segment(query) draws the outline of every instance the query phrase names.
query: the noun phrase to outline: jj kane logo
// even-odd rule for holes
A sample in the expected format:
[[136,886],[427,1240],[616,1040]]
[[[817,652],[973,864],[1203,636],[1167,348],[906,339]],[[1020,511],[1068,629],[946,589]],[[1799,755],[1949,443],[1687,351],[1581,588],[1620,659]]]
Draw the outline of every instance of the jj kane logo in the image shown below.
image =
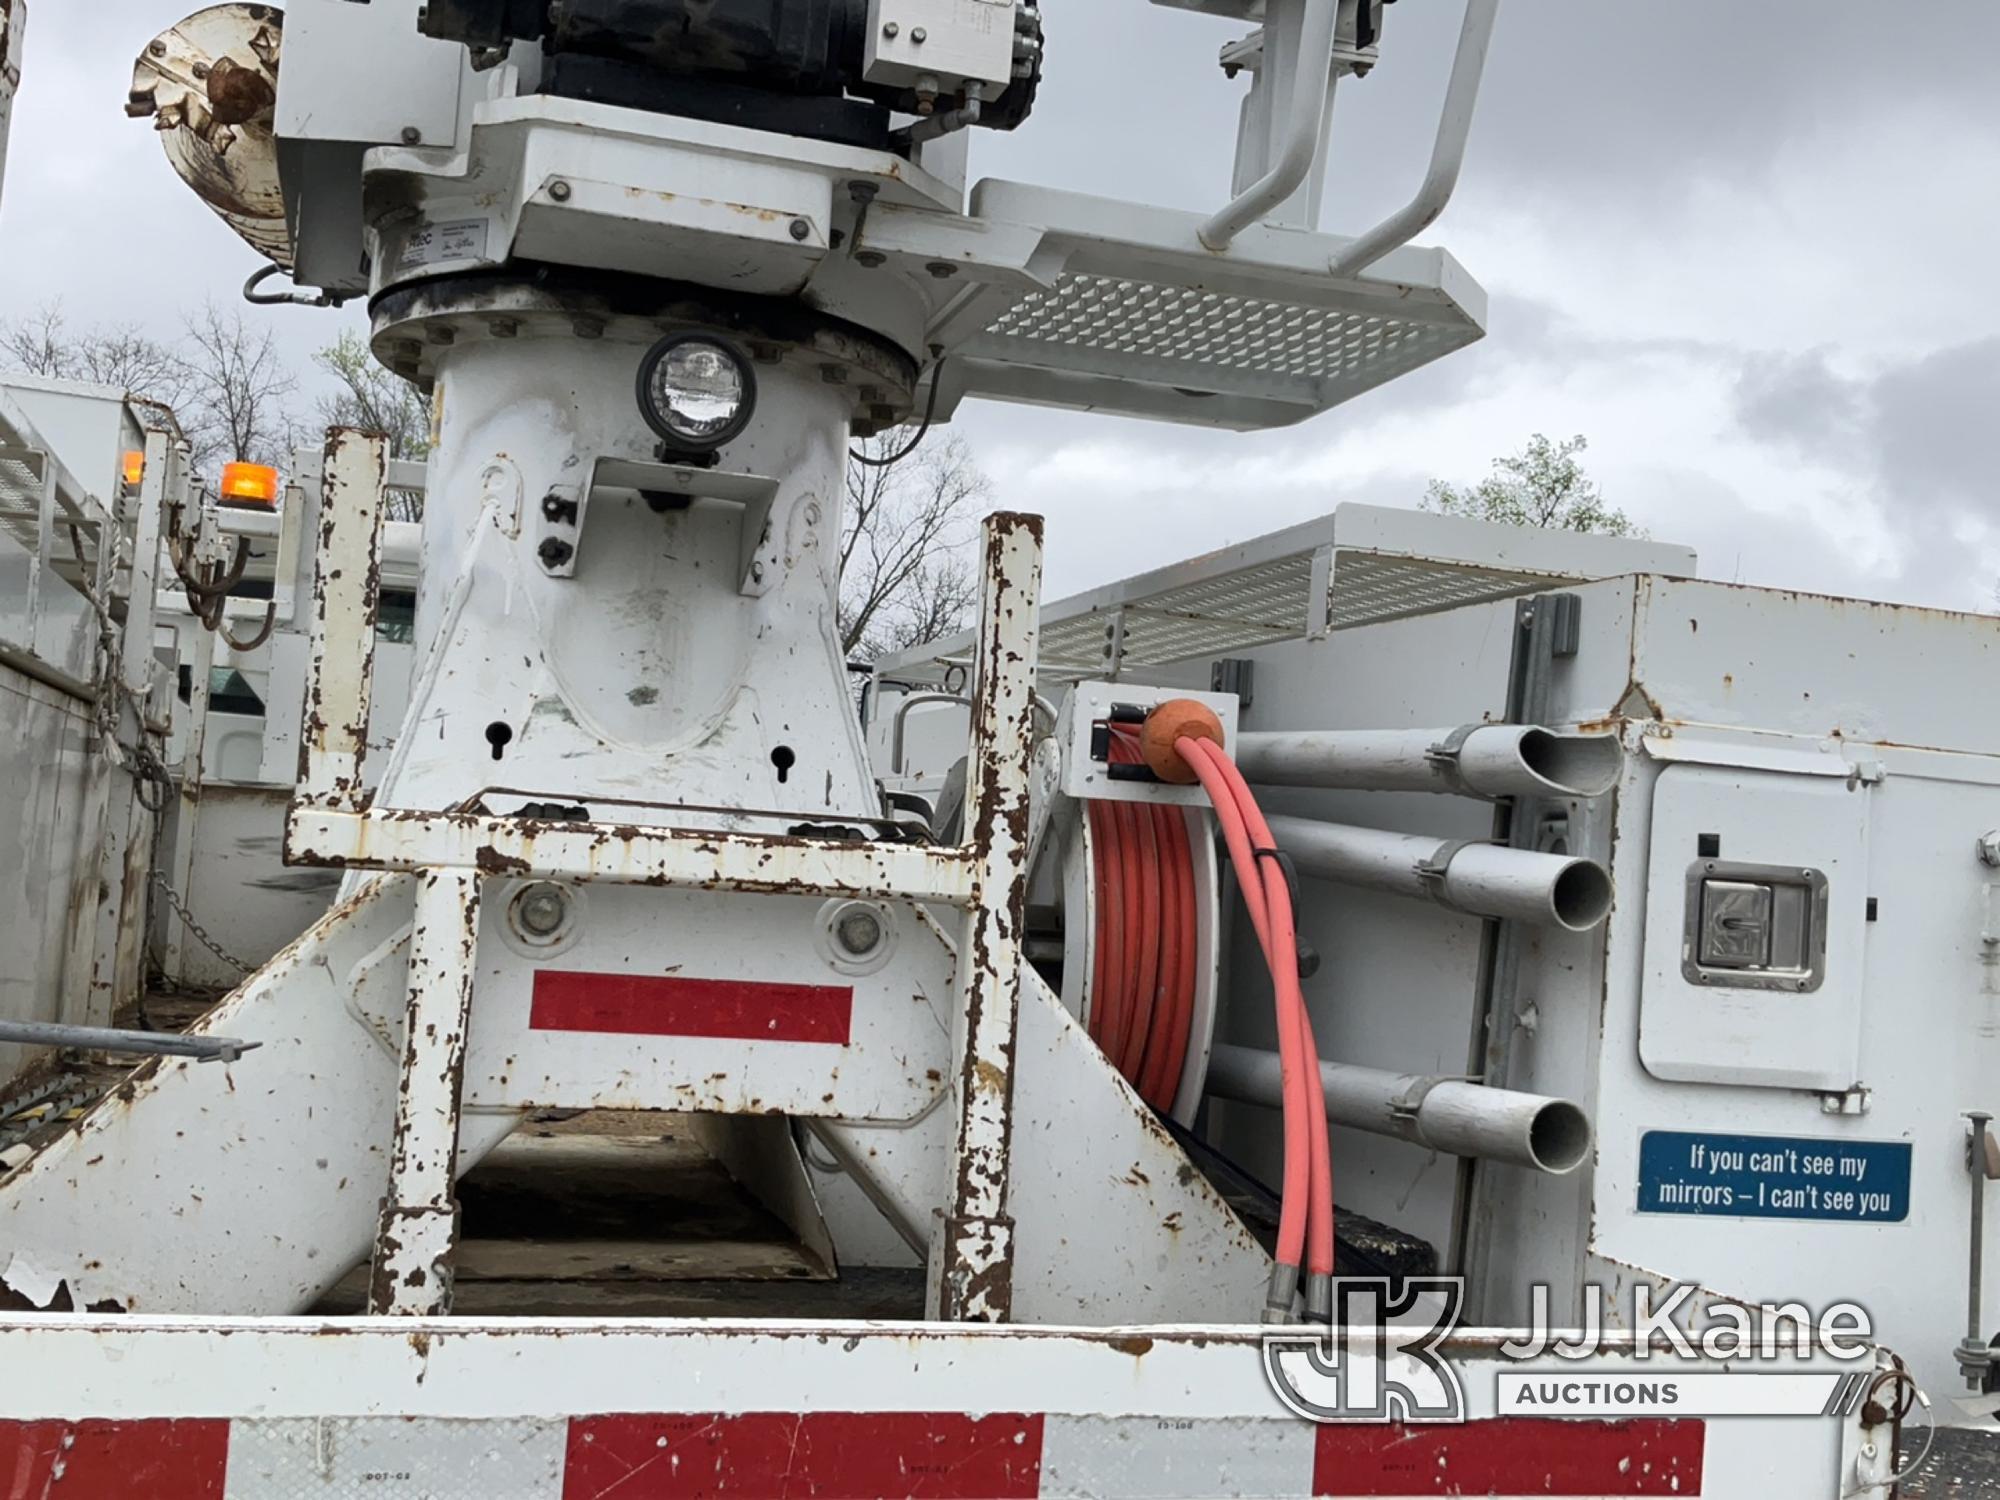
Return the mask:
[[1409,1278],[1393,1285],[1387,1280],[1354,1278],[1334,1281],[1333,1320],[1323,1328],[1281,1330],[1264,1336],[1263,1357],[1266,1376],[1281,1401],[1297,1415],[1315,1422],[1458,1422],[1465,1419],[1465,1402],[1458,1372],[1439,1350],[1456,1325],[1463,1301],[1462,1279]]
[[[1867,1313],[1853,1303],[1836,1303],[1815,1314],[1800,1303],[1753,1306],[1703,1296],[1693,1286],[1626,1286],[1624,1302],[1614,1303],[1601,1287],[1585,1287],[1578,1322],[1558,1332],[1549,1315],[1555,1300],[1546,1286],[1531,1288],[1531,1325],[1501,1341],[1482,1344],[1477,1358],[1492,1365],[1497,1414],[1572,1417],[1619,1415],[1847,1415],[1856,1409],[1869,1372],[1856,1366],[1875,1354]],[[1336,1280],[1331,1323],[1273,1329],[1261,1341],[1265,1379],[1286,1409],[1316,1423],[1452,1423],[1467,1419],[1462,1372],[1445,1351],[1463,1307],[1463,1282],[1452,1278],[1412,1278],[1394,1283],[1377,1279]]]

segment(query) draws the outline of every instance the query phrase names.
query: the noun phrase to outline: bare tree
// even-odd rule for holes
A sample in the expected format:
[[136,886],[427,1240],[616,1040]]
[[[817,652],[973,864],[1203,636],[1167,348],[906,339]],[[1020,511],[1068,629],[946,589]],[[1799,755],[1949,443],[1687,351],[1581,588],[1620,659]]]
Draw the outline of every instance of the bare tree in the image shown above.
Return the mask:
[[878,463],[909,440],[905,434],[892,433],[863,442],[859,450],[877,464],[850,462],[840,557],[839,626],[843,648],[852,659],[869,659],[949,634],[963,625],[977,599],[977,579],[970,555],[976,513],[991,498],[991,485],[960,436],[931,440],[904,461],[884,466]]
[[72,327],[60,303],[53,301],[26,318],[0,323],[0,359],[33,374],[110,386],[172,409],[191,444],[194,472],[213,477],[221,462],[238,458],[280,465],[297,431],[290,400],[298,387],[268,332],[247,323],[240,311],[223,312],[210,302],[185,318],[180,340],[166,343],[130,326]]
[[[392,459],[423,460],[431,449],[430,405],[415,385],[378,364],[366,340],[350,329],[314,356],[314,363],[338,382],[337,389],[319,399],[318,412],[322,425],[355,427],[382,434],[388,441]],[[422,513],[422,492],[391,489],[389,497],[389,519],[417,521]]]
[[318,413],[327,426],[351,426],[382,434],[388,439],[391,458],[417,460],[427,457],[431,444],[429,404],[414,384],[379,365],[366,341],[351,329],[314,356],[314,363],[338,381],[338,389],[318,401]]
[[1537,432],[1520,454],[1494,460],[1491,475],[1464,489],[1434,479],[1420,505],[1426,511],[1519,526],[1529,526],[1622,536],[1644,535],[1624,511],[1608,503],[1576,458],[1588,445],[1581,434],[1557,443]]
[[195,451],[195,470],[209,474],[217,462],[238,459],[281,466],[299,432],[290,400],[298,389],[296,379],[284,364],[270,333],[247,324],[240,310],[223,311],[209,301],[185,319],[184,363],[188,372],[188,390],[181,416]]
[[174,349],[131,328],[95,328],[73,332],[59,301],[52,301],[25,318],[0,323],[0,359],[30,374],[109,386],[174,408],[187,398],[189,380],[185,362]]

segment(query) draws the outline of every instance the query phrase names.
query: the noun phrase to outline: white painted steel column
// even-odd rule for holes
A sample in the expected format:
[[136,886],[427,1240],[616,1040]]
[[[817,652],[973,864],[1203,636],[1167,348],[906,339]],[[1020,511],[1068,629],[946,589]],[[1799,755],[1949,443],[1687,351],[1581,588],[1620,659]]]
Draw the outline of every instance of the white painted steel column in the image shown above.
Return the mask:
[[961,926],[953,1049],[956,1113],[947,1206],[929,1256],[931,1314],[950,1320],[1005,1321],[1012,1315],[1014,1225],[1008,1209],[1023,918],[1026,899],[1030,764],[1034,725],[1033,684],[1038,645],[1042,526],[1040,517],[1003,513],[987,518],[981,535],[984,565],[964,827],[974,860],[977,898]]
[[387,446],[384,438],[345,427],[329,431],[325,452],[305,716],[301,729],[298,800],[329,806],[359,808],[362,800],[362,759],[367,745],[375,618],[379,592],[380,517],[386,498]]
[[[193,900],[192,876],[203,794],[205,749],[210,707],[210,686],[217,633],[201,628],[197,620],[181,635],[190,647],[189,731],[184,739],[173,841],[169,853],[172,867],[168,879],[190,904]],[[185,921],[176,914],[168,915],[162,971],[169,980],[178,983],[185,979],[186,947],[191,935]]]
[[454,1172],[478,916],[479,877],[470,870],[429,870],[419,877],[409,959],[409,986],[401,1080],[397,1100],[388,1189],[374,1252],[369,1298],[371,1313],[427,1315],[449,1312],[458,1218]]
[[4,186],[8,134],[12,104],[21,76],[22,57],[25,41],[27,0],[12,0],[11,5],[0,5],[0,187]]
[[[1281,135],[1275,130],[1267,173],[1203,223],[1198,232],[1201,244],[1214,253],[1226,251],[1236,236],[1290,199],[1318,165],[1328,102],[1334,86],[1333,52],[1342,6],[1341,0],[1284,0],[1269,7],[1264,21],[1267,52],[1265,67],[1291,79],[1289,100],[1272,99],[1270,107],[1274,117],[1282,101],[1290,105]],[[1274,67],[1280,38],[1293,43],[1294,53],[1289,70]]]
[[[136,995],[142,958],[147,888],[150,876],[150,825],[154,815],[140,799],[136,774],[145,763],[136,757],[110,779],[99,867],[100,880],[89,985],[82,1024],[107,1026],[122,1004]],[[148,746],[145,710],[155,667],[152,638],[157,564],[165,499],[182,484],[183,458],[167,433],[156,429],[146,434],[144,476],[132,525],[125,616],[116,654],[103,669],[113,675],[114,719],[123,748],[109,751],[122,758]],[[115,555],[124,537],[120,505],[112,505],[100,541],[100,560],[115,559],[100,569],[99,597],[108,607],[117,572]],[[154,783],[164,805],[166,786]]]

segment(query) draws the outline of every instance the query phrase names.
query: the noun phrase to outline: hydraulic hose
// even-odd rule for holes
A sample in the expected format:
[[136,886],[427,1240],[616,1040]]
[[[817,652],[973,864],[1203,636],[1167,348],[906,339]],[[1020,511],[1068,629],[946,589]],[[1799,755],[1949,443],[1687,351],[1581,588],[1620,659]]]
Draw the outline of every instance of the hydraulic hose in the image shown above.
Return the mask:
[[1265,954],[1275,992],[1279,1048],[1284,1074],[1286,1134],[1286,1188],[1281,1205],[1279,1267],[1305,1265],[1309,1316],[1330,1294],[1335,1238],[1329,1143],[1323,1096],[1318,1087],[1318,1056],[1299,977],[1296,918],[1289,881],[1266,823],[1238,770],[1219,746],[1207,739],[1184,735],[1174,746],[1199,778],[1216,811],[1247,908]]
[[[1155,710],[1142,729],[1114,722],[1107,754],[1111,765],[1146,766],[1165,781],[1201,784],[1223,834],[1248,913],[1272,977],[1282,1087],[1284,1162],[1276,1261],[1265,1317],[1288,1322],[1303,1270],[1307,1317],[1329,1317],[1335,1258],[1335,1218],[1327,1116],[1316,1045],[1300,979],[1297,919],[1290,871],[1242,774],[1220,745],[1221,727],[1204,705],[1181,699]],[[1098,914],[1088,1026],[1106,1057],[1152,1107],[1165,1113],[1174,1100],[1191,1041],[1198,920],[1190,843],[1182,809],[1168,804],[1094,800],[1088,807]]]
[[[1098,897],[1097,941],[1092,956],[1092,994],[1088,1028],[1108,1058],[1151,1107],[1163,1113],[1172,1109],[1189,1046],[1195,978],[1195,904],[1192,855],[1184,820],[1177,809],[1159,805],[1095,802],[1090,805],[1094,879]],[[1113,763],[1138,765],[1141,757],[1129,731],[1114,735],[1110,752]]]

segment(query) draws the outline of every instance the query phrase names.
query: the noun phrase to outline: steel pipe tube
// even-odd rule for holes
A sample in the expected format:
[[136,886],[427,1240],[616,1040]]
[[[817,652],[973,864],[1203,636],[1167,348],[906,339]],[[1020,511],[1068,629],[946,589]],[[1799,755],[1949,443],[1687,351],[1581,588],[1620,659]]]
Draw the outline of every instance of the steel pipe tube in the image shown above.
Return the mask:
[[[1449,1077],[1409,1075],[1333,1062],[1320,1062],[1321,1085],[1330,1122],[1412,1142],[1451,1155],[1497,1161],[1559,1176],[1574,1170],[1590,1153],[1593,1132],[1584,1111],[1572,1101],[1496,1088]],[[1209,1094],[1276,1108],[1283,1104],[1280,1056],[1274,1051],[1222,1044],[1213,1049],[1207,1081]]]
[[1333,788],[1423,791],[1495,798],[1515,796],[1597,797],[1615,786],[1625,755],[1615,735],[1575,733],[1532,726],[1496,724],[1437,730],[1257,732],[1239,734],[1232,749],[1239,768],[1252,783]]
[[148,1056],[185,1056],[204,1062],[218,1060],[233,1062],[243,1053],[263,1045],[259,1042],[200,1034],[166,1033],[24,1021],[0,1020],[0,1042],[31,1046],[44,1046]]
[[1428,898],[1462,912],[1582,932],[1597,926],[1609,913],[1613,889],[1609,872],[1592,860],[1481,843],[1393,833],[1296,817],[1276,816],[1269,820],[1275,840],[1301,872],[1326,879]]

